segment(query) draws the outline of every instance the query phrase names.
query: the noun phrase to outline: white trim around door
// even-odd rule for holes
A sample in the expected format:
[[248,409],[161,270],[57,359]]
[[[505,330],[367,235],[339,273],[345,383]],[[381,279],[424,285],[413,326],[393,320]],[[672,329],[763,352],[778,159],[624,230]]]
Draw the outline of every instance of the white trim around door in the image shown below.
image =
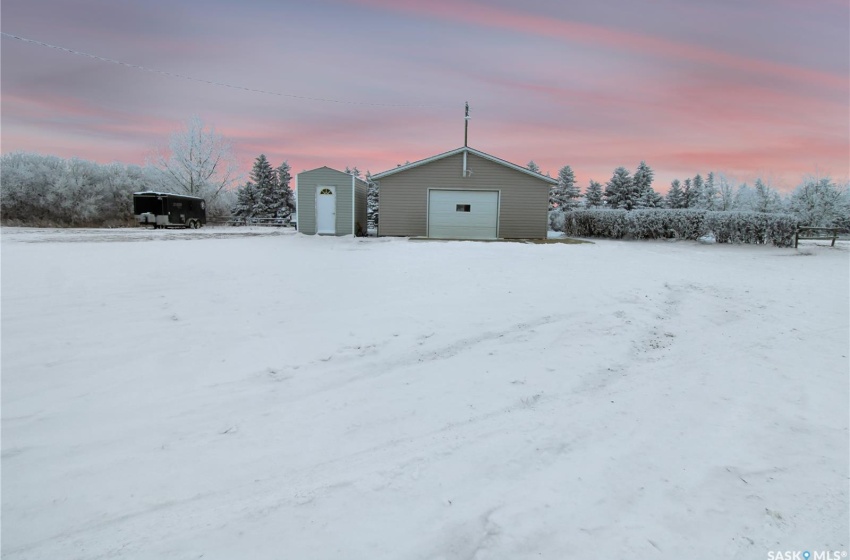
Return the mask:
[[323,235],[336,235],[336,187],[332,186],[322,186],[320,185],[316,187],[316,200],[315,204],[316,216],[316,233]]

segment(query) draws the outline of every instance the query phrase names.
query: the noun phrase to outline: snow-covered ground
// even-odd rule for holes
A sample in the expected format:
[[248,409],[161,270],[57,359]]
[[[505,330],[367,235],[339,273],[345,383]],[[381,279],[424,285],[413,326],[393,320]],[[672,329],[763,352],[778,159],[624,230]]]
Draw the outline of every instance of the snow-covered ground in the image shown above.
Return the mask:
[[4,558],[201,558],[208,559],[763,558],[778,550],[848,550],[848,353],[850,301],[848,243],[832,248],[809,242],[799,250],[764,247],[594,240],[593,244],[478,243],[306,237],[287,230],[207,229],[195,231],[3,229],[2,234],[2,549]]

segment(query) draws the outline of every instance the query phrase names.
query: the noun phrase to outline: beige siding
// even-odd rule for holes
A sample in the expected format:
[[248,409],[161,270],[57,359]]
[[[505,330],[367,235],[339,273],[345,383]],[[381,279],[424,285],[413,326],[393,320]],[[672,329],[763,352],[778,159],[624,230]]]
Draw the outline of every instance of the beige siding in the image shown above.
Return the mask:
[[358,223],[364,235],[366,235],[367,229],[367,219],[368,221],[367,210],[368,186],[365,181],[358,179],[355,186],[355,232]]
[[336,199],[336,235],[352,235],[352,176],[348,174],[326,167],[300,173],[297,176],[296,194],[299,231],[306,234],[316,234],[316,187],[330,186],[335,187]]
[[378,234],[382,236],[426,236],[428,190],[434,188],[468,190],[496,190],[500,192],[499,229],[499,238],[546,238],[549,184],[532,176],[472,154],[468,155],[467,168],[473,172],[469,177],[463,178],[463,154],[459,153],[380,179],[380,218]]

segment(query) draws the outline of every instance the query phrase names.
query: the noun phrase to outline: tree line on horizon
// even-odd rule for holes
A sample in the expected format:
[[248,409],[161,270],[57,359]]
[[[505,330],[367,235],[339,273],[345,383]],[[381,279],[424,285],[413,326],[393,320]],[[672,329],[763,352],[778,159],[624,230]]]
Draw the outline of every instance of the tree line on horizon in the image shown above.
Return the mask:
[[[803,224],[818,227],[834,226],[850,229],[850,188],[846,185],[841,186],[828,178],[808,177],[793,191],[784,195],[758,177],[752,187],[744,182],[735,188],[721,175],[709,172],[705,178],[698,174],[691,178],[673,180],[665,196],[653,189],[654,171],[642,160],[633,175],[624,167],[617,167],[605,185],[591,179],[583,195],[576,183],[573,170],[568,164],[559,170],[557,184],[550,187],[549,200],[550,226],[558,230],[563,224],[563,213],[577,209],[617,209],[629,211],[642,209],[686,209],[712,211],[727,211],[792,214]],[[527,166],[529,170],[540,173],[539,167],[532,159]]]
[[199,118],[193,117],[187,121],[185,128],[172,134],[166,146],[156,150],[144,166],[116,163],[100,164],[76,158],[67,159],[23,151],[0,155],[0,221],[6,225],[61,227],[113,227],[134,225],[132,199],[133,192],[148,191],[167,192],[200,197],[206,199],[208,219],[228,217],[235,201],[235,191],[231,188],[237,180],[238,166],[229,142]]
[[[230,143],[196,116],[187,120],[185,128],[172,134],[166,148],[159,149],[145,166],[112,163],[103,165],[75,158],[66,159],[37,153],[17,152],[0,155],[0,221],[7,225],[52,226],[116,226],[133,224],[132,192],[149,190],[197,196],[207,199],[208,217],[221,220],[230,216],[284,218],[296,209],[290,184],[292,177],[288,161],[273,169],[263,153],[256,159],[248,181],[239,185],[238,168]],[[626,167],[617,167],[605,185],[591,179],[583,194],[576,183],[572,168],[568,165],[561,168],[549,194],[550,225],[557,226],[565,211],[581,208],[618,209],[696,209],[714,211],[741,211],[794,214],[805,225],[850,227],[850,193],[847,185],[839,185],[826,177],[807,177],[793,192],[783,195],[759,177],[752,187],[744,183],[734,188],[722,175],[713,173],[672,181],[665,196],[653,189],[654,171],[642,160],[632,175]],[[369,228],[376,227],[379,217],[379,191],[368,170],[364,178],[369,186]],[[345,172],[360,177],[360,169],[346,167]],[[527,168],[540,174],[540,168],[531,160]]]

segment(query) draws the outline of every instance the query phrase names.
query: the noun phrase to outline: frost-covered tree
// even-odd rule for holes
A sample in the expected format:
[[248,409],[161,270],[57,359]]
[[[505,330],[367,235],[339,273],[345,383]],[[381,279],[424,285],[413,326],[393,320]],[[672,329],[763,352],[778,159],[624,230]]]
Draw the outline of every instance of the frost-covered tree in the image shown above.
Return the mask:
[[796,217],[786,214],[767,214],[752,212],[719,212],[715,211],[663,209],[626,211],[622,209],[604,210],[587,209],[571,212],[562,229],[567,235],[581,237],[606,237],[618,239],[629,236],[638,239],[667,239],[672,238],[696,240],[709,233],[713,233],[718,243],[741,243],[770,244],[783,247],[792,246],[798,222]]
[[647,165],[645,161],[641,161],[637,168],[633,177],[633,181],[639,195],[642,195],[646,190],[650,189],[654,178],[654,171]]
[[250,181],[238,189],[232,211],[233,215],[248,218],[287,218],[294,210],[295,206],[294,195],[290,187],[291,177],[291,166],[285,161],[276,168],[272,167],[265,155],[261,154],[256,159],[250,174]]
[[818,178],[810,177],[794,190],[789,202],[789,210],[797,216],[802,225],[814,227],[846,227],[850,226],[850,191],[847,186],[840,187],[828,178]]
[[216,206],[218,196],[235,182],[238,167],[229,142],[211,127],[207,127],[199,117],[192,117],[187,123],[185,129],[171,135],[167,149],[160,149],[153,164],[162,172],[159,178],[162,190],[205,198],[209,206]]
[[356,166],[352,168],[346,166],[344,172],[348,174],[354,175],[354,176],[359,178],[361,176],[361,172],[360,171]]
[[623,167],[618,167],[615,171],[612,177],[606,184],[604,196],[608,207],[615,209],[620,209],[631,210],[635,208],[639,198],[633,181],[627,169]]
[[748,184],[744,183],[739,185],[735,193],[733,207],[735,211],[755,211],[756,203],[754,191]]
[[379,221],[379,187],[372,179],[371,173],[367,170],[365,177],[368,189],[367,202],[367,210],[368,228],[371,229],[377,228]]
[[290,185],[292,177],[291,174],[291,166],[285,161],[275,169],[276,179],[278,190],[278,202],[275,217],[285,218],[291,215],[295,210],[296,206],[295,201],[295,197]]
[[57,183],[57,190],[63,194],[54,201],[63,213],[77,213],[83,222],[89,221],[92,216],[92,212],[98,207],[99,189],[95,188],[95,173],[94,164],[75,158],[66,161],[65,172],[59,179]]
[[782,201],[781,197],[777,191],[763,182],[761,178],[757,178],[755,185],[755,207],[753,211],[765,213],[773,213],[782,211]]
[[567,211],[577,207],[580,194],[579,188],[576,186],[574,173],[570,166],[566,165],[559,170],[558,179],[557,184],[550,187],[549,200],[549,210]]
[[32,153],[16,152],[0,156],[0,215],[4,224],[39,226],[121,226],[133,224],[132,211],[132,192],[157,189],[156,170],[115,163],[104,165],[77,159],[64,160],[60,158]]
[[641,192],[635,204],[635,208],[644,209],[664,208],[665,204],[664,197],[658,193],[650,186]]
[[717,206],[716,210],[723,211],[732,211],[735,207],[735,201],[734,190],[731,184],[725,179],[727,178],[721,176],[719,179],[719,192]]
[[260,201],[260,194],[255,184],[249,181],[237,190],[235,203],[231,210],[231,215],[243,218],[252,218],[257,216],[257,211]]
[[734,210],[739,211],[746,211],[766,213],[773,213],[780,212],[784,210],[781,196],[777,191],[768,185],[759,177],[755,183],[754,187],[750,187],[746,183],[739,186],[734,198]]
[[653,170],[647,165],[645,161],[641,161],[633,177],[634,188],[636,192],[637,198],[635,205],[636,208],[660,208],[664,206],[664,199],[652,187],[652,183],[654,176]]
[[585,194],[585,205],[589,208],[597,208],[602,207],[604,203],[602,185],[594,180],[591,180]]
[[672,209],[679,209],[684,208],[684,194],[679,180],[675,178],[671,183],[666,199],[666,206]]
[[681,208],[689,208],[691,203],[693,202],[694,196],[692,185],[692,181],[690,178],[686,178],[683,183],[682,190],[682,204]]
[[250,174],[251,183],[257,191],[257,201],[252,213],[252,216],[266,218],[274,217],[279,207],[278,184],[277,177],[275,171],[264,154],[260,154],[256,159]]
[[538,165],[532,160],[527,164],[527,168],[531,171],[536,173],[540,173],[540,169]]
[[57,182],[64,172],[64,161],[57,157],[31,153],[17,152],[1,155],[0,160],[0,214],[4,223],[13,223],[25,225],[47,225],[52,217],[52,199],[57,191]]
[[568,210],[573,209],[579,206],[579,200],[581,196],[580,188],[576,185],[574,174],[570,166],[566,166],[559,171],[559,182],[564,181],[564,187],[563,192],[565,197],[563,207],[565,211]]
[[704,181],[701,175],[697,174],[693,179],[689,189],[688,189],[686,195],[688,208],[699,209],[700,201],[702,200],[704,188]]
[[697,202],[697,207],[701,209],[710,210],[716,210],[718,206],[718,199],[719,193],[713,172],[709,172],[700,193]]

